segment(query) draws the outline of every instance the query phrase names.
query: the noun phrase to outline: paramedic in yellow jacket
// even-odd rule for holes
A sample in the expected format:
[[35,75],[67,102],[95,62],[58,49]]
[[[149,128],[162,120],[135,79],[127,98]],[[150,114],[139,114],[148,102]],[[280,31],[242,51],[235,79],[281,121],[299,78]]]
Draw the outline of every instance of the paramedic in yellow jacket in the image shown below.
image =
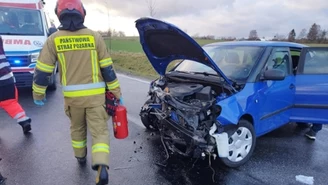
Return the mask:
[[48,83],[48,79],[54,70],[56,61],[59,61],[59,72],[65,103],[65,112],[71,121],[71,138],[75,156],[82,165],[86,162],[87,146],[87,125],[92,135],[92,168],[99,171],[96,180],[97,185],[108,183],[109,153],[109,132],[107,122],[109,117],[104,108],[105,100],[105,86],[121,101],[121,96],[120,85],[113,68],[113,63],[111,58],[107,51],[106,46],[101,36],[97,33],[87,28],[83,25],[84,19],[86,13],[80,0],[58,0],[55,11],[61,23],[59,30],[50,36],[44,45],[37,62],[35,72],[33,86],[33,94],[34,102],[39,105],[44,105],[45,94]]

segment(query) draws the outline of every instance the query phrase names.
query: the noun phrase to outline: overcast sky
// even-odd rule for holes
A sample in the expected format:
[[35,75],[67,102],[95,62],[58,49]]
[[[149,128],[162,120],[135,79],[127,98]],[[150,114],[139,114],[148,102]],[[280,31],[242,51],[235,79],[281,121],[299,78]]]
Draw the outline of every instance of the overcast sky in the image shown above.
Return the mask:
[[[256,29],[260,37],[272,37],[277,33],[287,35],[290,30],[294,28],[297,34],[304,28],[309,29],[311,25],[315,22],[320,25],[324,29],[328,29],[328,0],[230,0],[153,0],[155,5],[155,15],[154,17],[174,24],[191,35],[197,34],[202,35],[248,37],[249,33],[251,29]],[[107,30],[109,26],[117,30],[122,30],[128,35],[138,35],[134,22],[137,19],[144,16],[149,16],[149,10],[147,4],[147,0],[82,0],[87,12],[87,16],[85,21],[85,25],[90,28],[96,30]],[[56,26],[58,26],[57,18],[54,15],[55,0],[45,0],[47,9],[48,9],[52,18],[56,19]]]

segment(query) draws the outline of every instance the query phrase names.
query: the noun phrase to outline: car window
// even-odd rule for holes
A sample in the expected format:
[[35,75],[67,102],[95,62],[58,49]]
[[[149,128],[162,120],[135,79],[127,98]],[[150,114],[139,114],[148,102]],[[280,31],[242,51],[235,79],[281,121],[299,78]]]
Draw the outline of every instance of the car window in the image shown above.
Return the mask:
[[[227,45],[215,45],[211,46],[204,46],[203,49],[210,57],[220,69],[229,79],[240,82],[242,83],[246,81],[261,55],[265,48],[258,46],[249,46]],[[195,62],[188,60],[184,60],[174,71],[195,72],[206,72],[210,73],[217,74],[213,69],[203,64]]]
[[318,50],[314,51],[310,51],[306,53],[304,64],[304,68],[303,73],[306,74],[328,74],[328,51],[326,50]]
[[290,52],[292,60],[292,65],[293,73],[296,74],[297,69],[299,60],[300,58],[301,50],[295,50],[291,49]]
[[274,69],[278,69],[283,71],[287,74],[289,74],[289,69],[290,59],[288,49],[282,48],[275,48],[269,58],[266,65],[266,70]]

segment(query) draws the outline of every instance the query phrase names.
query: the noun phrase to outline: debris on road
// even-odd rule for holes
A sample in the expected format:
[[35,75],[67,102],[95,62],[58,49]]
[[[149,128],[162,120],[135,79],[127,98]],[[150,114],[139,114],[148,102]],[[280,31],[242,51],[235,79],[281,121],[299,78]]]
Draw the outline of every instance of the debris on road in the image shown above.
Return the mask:
[[127,169],[131,169],[133,167],[117,167],[119,168],[114,168],[114,170],[118,170]]
[[309,185],[313,185],[314,181],[314,178],[310,176],[298,175],[296,177],[296,181]]

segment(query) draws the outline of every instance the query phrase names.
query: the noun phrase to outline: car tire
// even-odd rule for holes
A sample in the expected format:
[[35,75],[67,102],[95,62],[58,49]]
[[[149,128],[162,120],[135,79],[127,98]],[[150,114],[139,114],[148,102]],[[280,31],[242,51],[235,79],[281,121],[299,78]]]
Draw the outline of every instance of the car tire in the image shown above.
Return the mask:
[[[249,121],[245,120],[240,120],[237,127],[236,131],[229,135],[229,157],[225,158],[221,158],[221,161],[227,166],[232,168],[236,168],[243,165],[244,164],[249,160],[252,155],[255,148],[256,142],[256,136],[255,131],[253,126]],[[241,156],[244,155],[246,156]]]
[[[153,111],[150,109],[146,109],[148,110],[141,110],[140,115],[141,121],[146,128],[147,130],[152,131],[156,131],[158,130],[157,126],[155,122],[157,118],[155,117],[157,116],[149,114]],[[150,99],[145,102],[145,105],[150,103],[153,101]]]

